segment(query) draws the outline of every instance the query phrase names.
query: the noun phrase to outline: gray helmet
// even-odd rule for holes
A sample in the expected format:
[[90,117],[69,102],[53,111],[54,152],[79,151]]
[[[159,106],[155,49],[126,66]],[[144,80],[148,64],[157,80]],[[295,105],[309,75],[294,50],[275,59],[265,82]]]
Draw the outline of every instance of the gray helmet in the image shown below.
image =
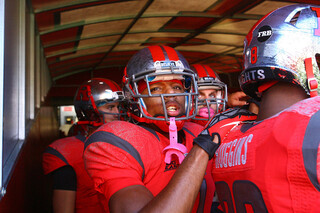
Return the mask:
[[[181,121],[189,119],[195,116],[196,111],[194,108],[196,95],[198,95],[196,85],[196,76],[194,72],[190,70],[189,65],[185,58],[176,50],[167,46],[149,46],[137,52],[129,61],[126,68],[123,79],[126,95],[131,103],[131,108],[130,112],[132,117],[136,120],[140,122],[154,123],[159,127],[163,129],[168,128],[166,124],[160,123],[164,121],[168,122],[169,120],[164,100],[164,97],[173,96],[185,96],[186,103],[185,108],[186,113],[182,116],[176,117],[176,121]],[[183,93],[157,94],[152,94],[150,90],[150,83],[160,81],[165,81],[168,80],[180,80],[183,82],[185,90]],[[153,117],[149,114],[143,99],[147,97],[160,97],[162,100],[162,105],[164,113],[164,116]],[[144,95],[140,93],[145,89],[148,89],[148,94]]]
[[[113,81],[108,79],[98,78],[93,78],[83,84],[79,87],[74,99],[74,105],[77,116],[80,124],[84,124],[86,122],[91,125],[95,126],[99,126],[104,123],[103,116],[104,113],[109,114],[115,114],[113,113],[102,112],[98,110],[98,107],[108,103],[119,102],[124,101],[124,96],[122,91],[118,84]],[[116,114],[120,116],[127,113],[119,111],[121,112]]]
[[276,81],[282,81],[291,83],[302,87],[308,95],[320,92],[318,85],[320,79],[319,68],[317,62],[320,50],[320,25],[319,21],[320,15],[320,7],[302,4],[297,4],[280,8],[270,13],[257,22],[250,31],[246,37],[244,43],[244,70],[239,77],[240,88],[248,95],[257,100],[260,100],[260,94],[258,91],[259,86],[267,82]]

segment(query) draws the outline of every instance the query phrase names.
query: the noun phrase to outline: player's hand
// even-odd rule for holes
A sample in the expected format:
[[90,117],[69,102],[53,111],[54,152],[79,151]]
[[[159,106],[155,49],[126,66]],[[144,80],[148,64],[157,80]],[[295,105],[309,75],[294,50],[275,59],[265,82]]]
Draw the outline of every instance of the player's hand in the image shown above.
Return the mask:
[[209,135],[200,135],[193,140],[193,143],[197,145],[207,152],[209,156],[209,160],[212,159],[215,154],[216,150],[217,150],[221,143],[221,139],[219,134],[216,132]]
[[248,104],[247,101],[249,99],[249,95],[248,97],[244,92],[240,91],[234,93],[232,93],[228,95],[228,101],[227,103],[228,107],[242,106]]
[[236,126],[243,122],[250,122],[254,121],[257,117],[257,115],[245,109],[239,108],[231,108],[227,110],[214,116],[207,124],[204,129],[200,134],[201,135],[211,135],[216,132],[219,133],[222,143],[223,141],[230,131],[232,129]]

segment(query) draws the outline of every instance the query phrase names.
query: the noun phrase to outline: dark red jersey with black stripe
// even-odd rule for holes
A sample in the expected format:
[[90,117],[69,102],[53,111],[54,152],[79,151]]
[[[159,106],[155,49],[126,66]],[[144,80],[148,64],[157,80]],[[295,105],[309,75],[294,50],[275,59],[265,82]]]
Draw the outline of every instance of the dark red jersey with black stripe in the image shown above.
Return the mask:
[[306,213],[315,212],[319,212],[320,200],[320,152],[319,148],[320,140],[320,97],[305,99],[272,117],[259,122],[245,123],[240,123],[230,131],[217,151],[213,164],[213,173],[212,173],[219,199],[226,212],[301,212]]
[[93,182],[84,167],[83,157],[83,153],[85,137],[80,135],[77,136],[69,137],[57,140],[48,146],[43,155],[43,165],[44,173],[48,174],[62,167],[67,165],[71,166],[74,170],[76,174],[77,182],[76,199],[76,203],[75,207],[77,213],[100,212],[104,212],[102,206],[99,201],[98,192],[94,191]]
[[[110,198],[114,193],[123,188],[134,185],[142,185],[149,189],[155,197],[168,183],[179,165],[177,161],[173,160],[169,165],[164,162],[165,156],[163,149],[170,144],[169,139],[157,132],[148,128],[122,121],[114,121],[102,126],[94,133],[90,136],[86,142],[84,156],[86,168],[92,178],[93,178],[96,190],[104,194],[106,198],[105,208],[108,212],[108,203]],[[212,167],[208,165],[207,173],[194,207],[192,212],[210,212],[212,202],[214,193],[214,186],[210,171]],[[189,151],[192,147],[194,137],[198,135],[203,127],[197,124],[186,121],[182,130],[185,137],[185,145]],[[209,164],[212,165],[212,160]]]

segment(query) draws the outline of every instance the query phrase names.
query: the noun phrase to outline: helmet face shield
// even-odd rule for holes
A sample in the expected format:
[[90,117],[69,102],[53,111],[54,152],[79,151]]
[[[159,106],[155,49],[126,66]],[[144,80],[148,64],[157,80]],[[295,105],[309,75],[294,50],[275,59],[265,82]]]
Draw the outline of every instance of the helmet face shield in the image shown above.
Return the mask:
[[[297,4],[280,8],[270,13],[259,21],[255,25],[248,34],[244,42],[244,70],[239,77],[239,82],[240,86],[245,93],[258,101],[261,95],[258,90],[259,86],[267,82],[274,81],[282,81],[294,84],[300,86],[310,96],[310,90],[314,89],[320,92],[320,88],[312,88],[310,85],[310,75],[313,80],[311,83],[320,82],[320,78],[319,67],[317,61],[317,56],[320,52],[320,28],[319,24],[320,12],[320,6]],[[306,61],[308,58],[312,69],[309,76]]]

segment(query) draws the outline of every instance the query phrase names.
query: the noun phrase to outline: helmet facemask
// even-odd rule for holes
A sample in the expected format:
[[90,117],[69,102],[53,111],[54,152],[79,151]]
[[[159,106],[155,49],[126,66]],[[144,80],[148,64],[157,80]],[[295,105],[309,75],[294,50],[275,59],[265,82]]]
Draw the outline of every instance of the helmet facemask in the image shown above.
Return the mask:
[[205,64],[193,64],[192,69],[198,74],[198,79],[197,83],[199,95],[197,98],[197,104],[198,110],[197,115],[193,118],[194,122],[204,125],[214,116],[219,113],[225,110],[227,101],[227,85],[221,81],[218,74],[209,66]]
[[[185,100],[184,109],[184,114],[176,117],[176,121],[187,120],[195,116],[195,98],[197,95],[196,80],[193,71],[172,65],[166,69],[162,69],[158,70],[157,69],[144,71],[132,76],[127,79],[127,83],[125,86],[129,92],[129,98],[131,104],[136,105],[135,115],[141,118],[143,117],[147,119],[160,121],[164,121],[169,122],[170,118],[167,111],[166,103],[165,99],[169,97],[175,97],[184,96]],[[156,94],[152,93],[150,86],[155,82],[159,82],[160,81],[181,81],[184,87],[182,93],[170,93]],[[144,99],[147,98],[160,98],[164,114],[161,116],[154,117],[149,114]],[[142,90],[146,90],[146,94],[142,94]],[[154,63],[159,65],[159,62]],[[178,64],[182,62],[177,62]]]
[[[211,81],[210,87],[208,84],[202,83],[198,80],[198,87],[199,95],[197,99],[198,112],[194,119],[195,120],[205,121],[209,121],[212,117],[226,109],[227,97],[227,87],[224,83],[220,82],[216,82],[212,83]],[[202,98],[201,95],[203,94],[206,96],[211,96],[208,98]]]

